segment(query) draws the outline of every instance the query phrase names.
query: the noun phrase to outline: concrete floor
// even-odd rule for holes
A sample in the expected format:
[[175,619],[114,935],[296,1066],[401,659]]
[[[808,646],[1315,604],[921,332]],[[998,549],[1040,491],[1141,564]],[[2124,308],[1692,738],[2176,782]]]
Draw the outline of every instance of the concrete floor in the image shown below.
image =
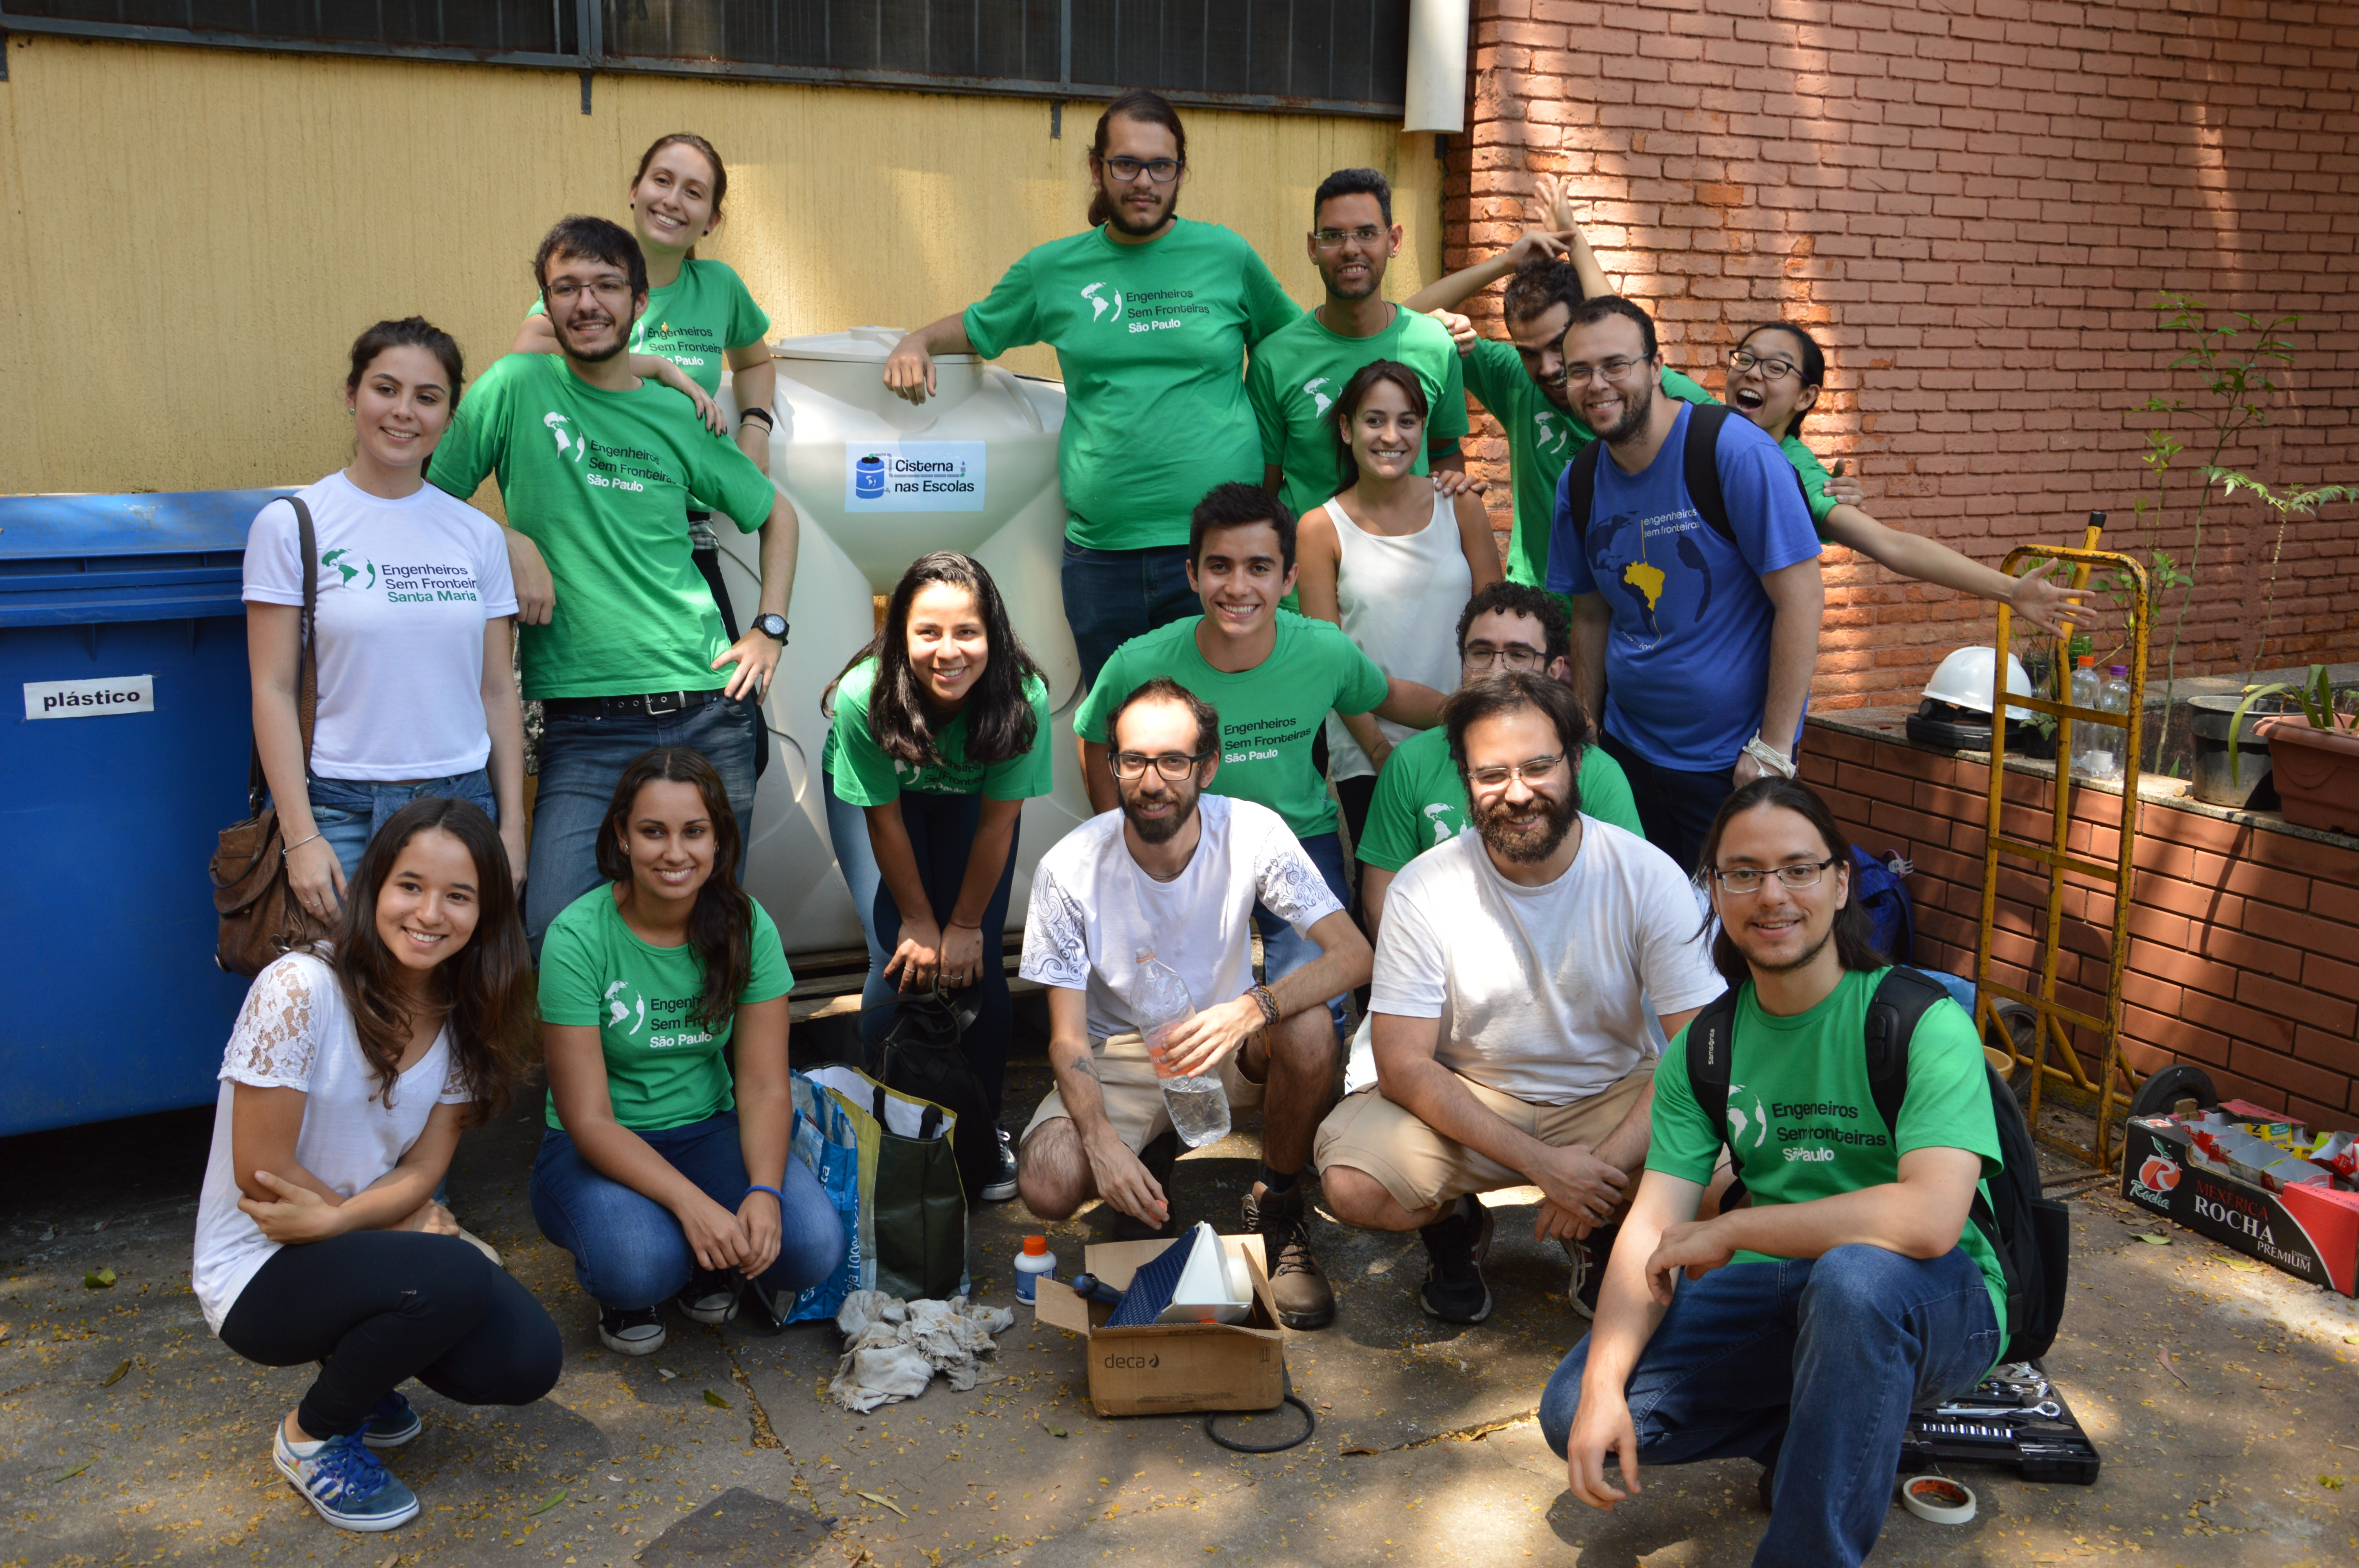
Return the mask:
[[[521,1109],[465,1141],[451,1182],[455,1207],[550,1308],[567,1336],[569,1366],[554,1396],[525,1411],[457,1409],[413,1386],[427,1433],[393,1462],[426,1504],[422,1518],[390,1536],[351,1536],[319,1522],[268,1463],[268,1424],[300,1394],[305,1372],[252,1368],[208,1336],[187,1286],[189,1246],[211,1112],[177,1113],[0,1143],[0,1565],[196,1563],[799,1564],[936,1568],[985,1556],[1045,1568],[1107,1563],[1581,1564],[1581,1568],[1743,1563],[1764,1525],[1748,1462],[1649,1473],[1645,1492],[1609,1517],[1571,1502],[1530,1417],[1546,1375],[1576,1337],[1560,1252],[1529,1239],[1529,1206],[1504,1207],[1489,1272],[1497,1314],[1473,1330],[1441,1325],[1417,1311],[1419,1245],[1319,1224],[1316,1238],[1342,1300],[1335,1325],[1288,1343],[1293,1384],[1320,1411],[1317,1435],[1286,1454],[1247,1458],[1214,1447],[1196,1417],[1100,1421],[1087,1410],[1076,1340],[1024,1320],[1001,1338],[995,1380],[852,1417],[822,1398],[838,1350],[831,1326],[803,1325],[775,1340],[678,1324],[664,1352],[638,1361],[603,1352],[567,1261],[531,1226],[525,1187],[538,1118]],[[2359,1310],[2184,1233],[2169,1234],[2099,1191],[2077,1198],[2074,1302],[2049,1365],[2105,1457],[2094,1487],[2026,1486],[1997,1471],[1959,1472],[1981,1497],[1975,1523],[1946,1530],[1894,1509],[1875,1562],[1890,1564],[2042,1563],[2118,1553],[2158,1564],[2318,1567],[2359,1560]],[[1178,1212],[1233,1228],[1254,1155],[1249,1130],[1181,1162]],[[1013,1204],[977,1215],[972,1253],[980,1294],[1008,1300],[1011,1254],[1034,1222]],[[1068,1271],[1111,1223],[1097,1212],[1049,1230]],[[1009,1119],[1020,1123],[1047,1077],[1037,1060],[1012,1073]],[[1288,1431],[1291,1411],[1245,1422],[1246,1434]],[[99,1267],[115,1271],[111,1290],[84,1287]]]

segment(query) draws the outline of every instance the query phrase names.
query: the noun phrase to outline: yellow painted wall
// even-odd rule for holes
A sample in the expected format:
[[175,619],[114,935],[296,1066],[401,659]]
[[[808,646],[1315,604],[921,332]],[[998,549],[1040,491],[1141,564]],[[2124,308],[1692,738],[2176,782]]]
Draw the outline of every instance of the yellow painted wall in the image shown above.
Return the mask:
[[[624,191],[640,150],[658,134],[690,128],[709,136],[731,165],[727,225],[704,252],[736,266],[783,336],[874,323],[913,327],[979,298],[1022,250],[1080,228],[1087,200],[1085,155],[1097,105],[1069,104],[1062,140],[1049,137],[1049,105],[1035,101],[645,77],[598,77],[589,117],[571,73],[67,40],[14,36],[0,94],[0,492],[198,489],[309,481],[347,460],[341,385],[349,341],[373,319],[420,312],[457,335],[475,368],[504,351],[534,291],[529,257],[549,223],[569,211],[624,216]],[[1384,122],[1188,110],[1191,169],[1181,211],[1233,227],[1255,243],[1300,301],[1315,299],[1318,281],[1302,250],[1312,188],[1334,168],[1369,164],[1392,177],[1408,239],[1387,287],[1399,298],[1439,270],[1440,176],[1430,140]],[[1036,348],[1008,356],[1012,368],[1053,375],[1053,357]]]

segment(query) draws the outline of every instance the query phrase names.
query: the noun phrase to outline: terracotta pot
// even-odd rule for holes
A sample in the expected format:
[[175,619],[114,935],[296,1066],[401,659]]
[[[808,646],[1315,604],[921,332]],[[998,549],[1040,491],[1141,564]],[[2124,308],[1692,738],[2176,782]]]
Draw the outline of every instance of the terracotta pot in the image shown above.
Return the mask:
[[2267,719],[2256,729],[2267,739],[2285,817],[2290,822],[2309,827],[2359,834],[2359,732],[2317,729],[2299,715]]

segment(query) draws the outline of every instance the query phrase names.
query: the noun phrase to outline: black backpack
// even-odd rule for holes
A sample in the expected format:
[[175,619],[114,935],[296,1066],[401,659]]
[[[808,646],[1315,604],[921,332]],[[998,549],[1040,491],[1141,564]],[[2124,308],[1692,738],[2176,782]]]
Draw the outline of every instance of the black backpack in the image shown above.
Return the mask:
[[930,990],[904,993],[865,1011],[893,1010],[881,1039],[866,1048],[864,1068],[870,1076],[897,1091],[933,1103],[956,1116],[951,1141],[962,1184],[970,1206],[1000,1172],[996,1126],[983,1089],[962,1047],[962,1036],[977,1014],[972,990],[948,991]]
[[[2002,1269],[2006,1291],[2008,1339],[2002,1361],[2025,1362],[2043,1357],[2056,1337],[2069,1278],[2070,1219],[2066,1205],[2042,1196],[2037,1158],[2027,1121],[2011,1090],[1985,1065],[2003,1169],[1987,1182],[1989,1202],[1978,1191],[1968,1218],[1990,1239]],[[1874,1104],[1896,1141],[1898,1117],[1907,1088],[1908,1049],[1915,1027],[1927,1010],[1950,995],[1937,981],[1907,967],[1895,967],[1880,981],[1867,1011],[1863,1045]],[[1743,1185],[1743,1157],[1728,1138],[1727,1108],[1737,992],[1730,989],[1702,1010],[1686,1030],[1686,1073],[1695,1101],[1718,1130],[1736,1168],[1738,1182],[1722,1205],[1729,1207]]]
[[[1698,513],[1713,531],[1733,545],[1735,541],[1717,467],[1716,449],[1721,429],[1734,412],[1723,405],[1690,405],[1681,456],[1684,485]],[[1585,548],[1585,536],[1593,508],[1595,479],[1604,442],[1593,439],[1577,455],[1566,471],[1562,501],[1576,540]],[[1799,471],[1788,468],[1808,508],[1809,494]]]

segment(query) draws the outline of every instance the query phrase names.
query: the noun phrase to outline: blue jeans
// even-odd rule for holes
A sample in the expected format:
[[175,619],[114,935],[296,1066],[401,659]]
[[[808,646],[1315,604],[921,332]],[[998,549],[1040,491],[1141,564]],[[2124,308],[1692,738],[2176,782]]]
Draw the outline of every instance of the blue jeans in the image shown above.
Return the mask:
[[[961,1043],[995,1121],[999,1115],[1012,1027],[1012,1009],[1004,960],[1004,939],[1021,825],[1010,839],[1007,857],[987,908],[981,917],[984,949],[977,1016]],[[939,924],[946,924],[959,896],[980,818],[981,795],[904,793],[897,801],[932,914]],[[872,968],[864,989],[861,1034],[865,1043],[881,1042],[898,1011],[891,1003],[898,982],[886,979],[875,954],[897,946],[901,919],[899,907],[875,871],[872,853],[870,864],[879,881],[869,914],[868,927],[892,945],[872,947]]]
[[[1886,1514],[1909,1409],[1920,1400],[1968,1392],[2001,1354],[2001,1337],[1980,1270],[1961,1248],[1927,1261],[1868,1245],[1847,1245],[1812,1260],[1732,1264],[1679,1284],[1674,1301],[1630,1375],[1625,1394],[1637,1436],[1641,1466],[1744,1456],[1775,1466],[1773,1519],[1752,1560],[1756,1567],[1829,1568],[1860,1563],[1873,1548]],[[1562,1361],[1543,1392],[1538,1417],[1545,1440],[1562,1456],[1578,1404],[1590,1339],[1585,1337]]]
[[1201,600],[1188,583],[1189,549],[1185,545],[1127,550],[1101,550],[1081,546],[1068,538],[1064,543],[1060,574],[1063,602],[1086,686],[1093,684],[1100,670],[1123,643],[1155,628],[1201,611]]
[[[530,1206],[543,1236],[573,1256],[582,1289],[604,1308],[632,1310],[656,1305],[687,1287],[697,1263],[679,1222],[664,1206],[598,1172],[581,1155],[567,1132],[546,1130],[530,1181]],[[798,1292],[833,1275],[848,1246],[838,1214],[808,1168],[791,1156],[785,1164],[780,1252],[757,1282],[773,1292]],[[748,1190],[736,1113],[733,1110],[677,1128],[637,1133],[653,1150],[715,1202],[734,1214]]]
[[657,716],[601,717],[569,713],[547,713],[541,741],[525,902],[526,933],[537,957],[542,937],[556,914],[603,881],[595,863],[596,839],[622,772],[640,753],[661,745],[688,747],[704,755],[716,768],[729,796],[743,844],[749,838],[755,782],[755,753],[763,741],[763,727],[756,704],[723,698],[690,710]]
[[368,843],[389,817],[415,799],[432,797],[462,798],[479,806],[495,823],[499,820],[495,799],[486,771],[480,768],[467,773],[411,784],[386,784],[307,776],[306,790],[317,830],[333,850],[349,882]]
[[881,873],[874,857],[864,808],[841,799],[835,792],[832,773],[822,770],[822,782],[829,834],[840,870],[846,881],[869,955],[872,977],[879,973],[889,959],[891,950],[879,940],[875,915],[875,904],[881,887]]
[[[1253,913],[1253,922],[1263,941],[1266,976],[1272,982],[1300,968],[1321,955],[1319,946],[1296,931],[1289,923],[1256,901]],[[1298,840],[1339,903],[1349,908],[1351,898],[1339,835],[1332,831]],[[1344,997],[1339,994],[1326,1004],[1340,1037],[1345,1026]]]

